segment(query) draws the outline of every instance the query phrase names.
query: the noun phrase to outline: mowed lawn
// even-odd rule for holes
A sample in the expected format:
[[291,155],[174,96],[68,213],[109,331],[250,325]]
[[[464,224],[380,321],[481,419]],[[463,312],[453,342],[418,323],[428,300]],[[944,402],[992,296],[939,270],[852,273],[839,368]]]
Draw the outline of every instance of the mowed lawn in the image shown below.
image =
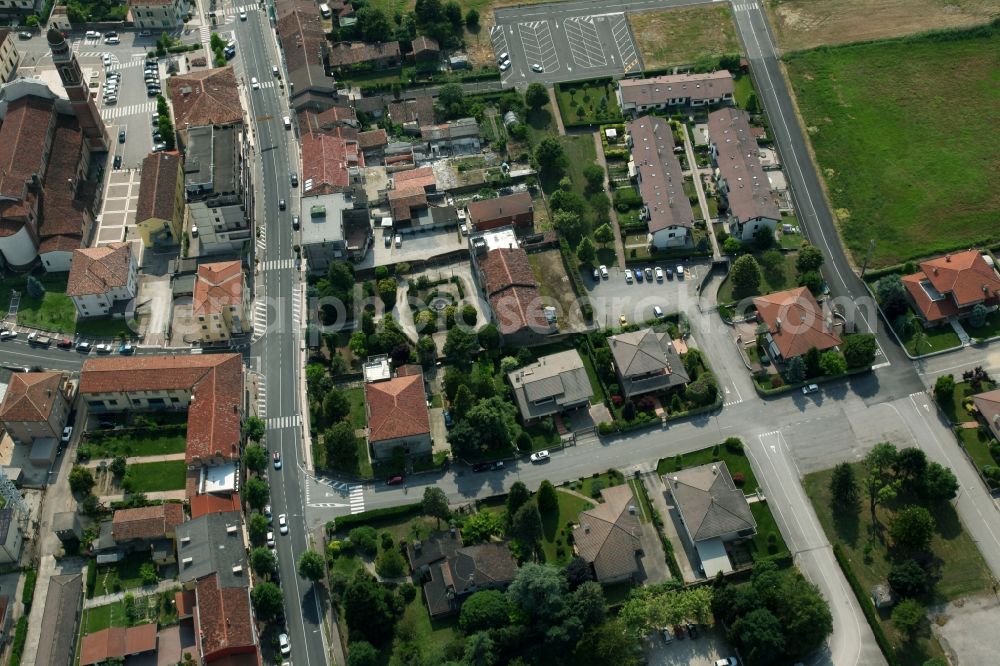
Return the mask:
[[134,464],[128,466],[125,477],[131,484],[130,492],[141,493],[157,492],[184,489],[185,483],[186,464],[184,460],[172,460],[155,462]]
[[628,17],[644,66],[647,70],[694,63],[707,58],[718,60],[722,55],[740,53],[741,49],[736,34],[732,11],[729,4],[688,8],[664,9],[629,13]]
[[785,58],[803,119],[829,190],[844,241],[859,265],[871,240],[877,241],[869,268],[890,265],[909,259],[1000,240],[996,214],[1000,207],[1000,141],[995,140],[1000,100],[1000,36],[995,29],[991,35],[945,41],[929,38],[848,46],[791,54]]

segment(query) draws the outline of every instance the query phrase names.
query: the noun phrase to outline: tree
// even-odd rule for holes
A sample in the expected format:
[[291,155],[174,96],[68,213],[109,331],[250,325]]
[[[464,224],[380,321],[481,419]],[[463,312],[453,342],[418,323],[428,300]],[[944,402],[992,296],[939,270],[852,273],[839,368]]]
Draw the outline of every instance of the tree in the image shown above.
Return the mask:
[[244,437],[250,441],[258,442],[264,437],[266,430],[266,424],[262,419],[256,416],[250,416],[245,420],[243,427]]
[[816,585],[805,579],[797,570],[782,573],[782,580],[774,607],[774,613],[784,629],[785,641],[785,653],[794,657],[804,657],[822,645],[833,630],[832,615],[828,605]]
[[282,610],[283,606],[283,599],[281,591],[279,587],[272,582],[261,582],[254,586],[251,595],[256,616],[261,620],[268,622],[278,617]]
[[821,373],[820,363],[821,355],[819,351],[816,347],[810,347],[803,356],[806,368],[806,374],[807,378],[819,376]]
[[850,335],[844,337],[842,350],[847,363],[847,367],[852,369],[859,368],[870,367],[874,361],[878,349],[878,345],[874,334],[868,333],[858,333]]
[[472,393],[468,386],[463,384],[459,386],[455,394],[455,397],[451,404],[452,411],[455,419],[460,420],[465,416],[474,404]]
[[498,660],[497,647],[493,640],[488,632],[483,631],[470,635],[465,643],[464,656],[464,663],[479,666],[494,666]]
[[122,478],[125,474],[127,470],[127,461],[125,456],[116,456],[109,465],[109,469],[116,478]]
[[823,264],[825,260],[823,253],[818,247],[810,244],[805,244],[798,252],[796,260],[796,268],[799,273],[817,272]]
[[477,29],[480,23],[480,17],[479,12],[473,8],[468,10],[465,16],[465,23],[467,28],[471,31]]
[[519,568],[515,578],[506,592],[508,600],[517,608],[526,624],[531,625],[536,619],[547,625],[562,612],[565,604],[566,583],[558,569],[550,565],[535,564],[529,562]]
[[751,254],[743,255],[736,259],[731,270],[731,277],[737,295],[744,296],[749,295],[756,292],[759,288],[761,280],[761,274],[759,266],[755,258]]
[[742,655],[747,666],[764,666],[774,663],[779,660],[784,650],[785,638],[779,621],[768,609],[757,609],[738,619],[734,623],[730,632],[730,637],[741,649]]
[[756,228],[753,234],[753,241],[757,250],[762,252],[772,247],[775,243],[774,230],[767,226],[763,225]]
[[495,590],[481,590],[471,595],[462,605],[458,624],[467,635],[482,630],[497,629],[507,625],[510,620],[511,607],[509,602],[502,592]]
[[478,343],[475,335],[463,326],[456,326],[449,331],[447,335],[443,350],[444,355],[450,360],[461,367],[467,367],[471,361],[472,356],[478,348]]
[[347,666],[379,666],[380,662],[380,654],[376,648],[366,641],[350,641],[349,648]]
[[806,287],[815,297],[820,296],[822,292],[824,283],[822,278],[818,272],[808,272],[800,275],[798,279],[798,285]]
[[605,173],[603,169],[596,163],[586,165],[583,169],[583,174],[587,183],[586,189],[591,192],[598,192],[603,190]]
[[362,312],[361,329],[364,333],[366,337],[370,337],[376,333],[376,324],[373,315],[367,311]]
[[594,240],[606,247],[608,243],[612,242],[614,239],[614,232],[609,224],[602,224],[595,229],[593,233]]
[[253,476],[246,481],[244,489],[248,505],[252,508],[258,510],[262,510],[267,504],[269,500],[269,486],[261,477]]
[[433,339],[430,335],[423,335],[418,339],[417,346],[417,351],[420,362],[426,369],[434,365],[437,355],[437,350],[436,345]]
[[553,193],[549,198],[550,207],[554,211],[568,211],[582,217],[585,213],[587,209],[587,204],[583,197],[575,192],[560,189]]
[[922,450],[914,447],[907,447],[898,451],[896,458],[893,464],[893,469],[896,476],[909,482],[918,481],[926,472],[928,463],[926,455]]
[[335,388],[328,391],[324,397],[322,403],[323,419],[326,424],[334,424],[346,418],[350,413],[351,405],[345,394],[341,391]]
[[619,666],[637,666],[643,662],[640,658],[638,643],[630,638],[619,622],[611,621],[586,631],[574,650],[572,663],[578,666],[605,666],[610,663]]
[[577,589],[570,593],[567,602],[567,609],[570,616],[575,617],[585,627],[595,626],[604,622],[606,615],[606,601],[601,585],[595,581],[588,581],[581,584]]
[[958,482],[952,470],[935,462],[930,462],[922,476],[922,495],[932,502],[943,502],[948,501],[956,497],[958,490]]
[[471,545],[488,541],[491,537],[500,535],[503,531],[503,524],[500,516],[496,513],[487,511],[477,513],[466,520],[462,528],[462,533],[464,544]]
[[405,572],[405,561],[399,551],[393,547],[382,551],[377,557],[375,563],[377,572],[384,578],[392,579],[401,577]]
[[326,464],[329,468],[347,471],[352,471],[356,469],[358,464],[358,452],[357,443],[352,424],[346,421],[342,421],[324,431],[324,447],[326,454]]
[[844,515],[852,515],[857,512],[860,495],[852,467],[849,463],[842,463],[835,466],[830,480],[831,502],[835,512]]
[[596,249],[592,241],[587,237],[583,237],[577,246],[576,253],[577,258],[583,265],[593,265],[596,258]]
[[351,336],[348,345],[355,357],[362,358],[367,357],[367,338],[362,331],[355,331]]
[[835,350],[828,350],[822,354],[820,361],[820,367],[824,375],[829,376],[836,376],[845,373],[847,369],[847,363],[841,354]]
[[915,599],[909,598],[903,600],[896,605],[891,614],[891,620],[898,630],[905,636],[907,640],[913,640],[924,621],[926,613],[925,609]]
[[723,251],[727,254],[737,254],[742,248],[742,243],[737,237],[729,236],[723,243]]
[[499,349],[502,342],[499,331],[495,324],[486,324],[477,332],[477,336],[479,344],[484,350],[491,351]]
[[373,577],[362,569],[357,571],[349,581],[343,595],[344,617],[352,637],[363,639],[377,646],[392,638],[399,613],[394,603],[394,596],[391,591],[377,583]]
[[516,540],[528,551],[534,553],[537,549],[539,541],[542,535],[542,528],[541,517],[537,505],[532,502],[528,502],[519,508],[513,516],[511,526],[510,535]]
[[804,381],[806,372],[805,362],[803,360],[800,356],[794,356],[789,362],[785,371],[785,378],[789,384],[795,384]]
[[387,16],[380,9],[370,6],[362,6],[356,13],[358,30],[365,42],[384,42],[389,41],[392,35],[392,26]]
[[81,495],[89,494],[96,482],[90,469],[79,465],[74,465],[69,474],[69,482],[72,492]]
[[509,516],[513,517],[520,507],[530,500],[530,493],[524,483],[517,481],[511,485],[506,501],[506,509]]
[[514,440],[519,429],[515,421],[515,407],[503,397],[495,396],[478,403],[469,410],[464,419],[458,422],[451,431],[447,439],[457,453],[478,452],[485,453],[502,449]]
[[969,324],[973,327],[979,328],[985,325],[988,314],[988,310],[983,304],[979,303],[972,308],[969,318]]
[[325,563],[322,555],[314,550],[305,550],[299,558],[297,564],[297,571],[300,576],[314,583],[323,579],[325,575]]
[[902,548],[913,551],[925,550],[931,542],[936,525],[933,517],[926,508],[918,506],[907,506],[896,513],[890,525],[890,535],[895,545]]
[[250,553],[250,560],[251,566],[254,572],[261,576],[270,575],[276,570],[277,562],[272,552],[267,547],[254,547]]
[[422,501],[422,512],[426,515],[436,518],[437,522],[437,528],[440,529],[440,520],[450,518],[450,511],[447,497],[441,488],[434,486],[429,486],[425,488]]
[[396,304],[398,284],[394,278],[386,278],[377,282],[377,293],[385,306],[386,310],[392,310]]
[[569,210],[555,210],[552,221],[555,228],[567,241],[571,245],[581,242],[585,235],[588,229],[587,223],[582,214]]
[[566,579],[570,591],[576,590],[581,585],[586,582],[593,580],[593,572],[589,563],[577,556],[570,561],[563,570],[563,574]]
[[561,143],[555,137],[545,137],[539,143],[535,150],[535,158],[542,170],[547,171],[561,172],[566,162],[566,158]]
[[243,461],[247,468],[258,473],[265,469],[267,465],[267,453],[262,446],[255,444],[251,444],[245,447]]
[[525,103],[528,108],[532,110],[537,110],[544,106],[549,100],[548,91],[542,83],[534,82],[528,85],[525,94]]
[[460,84],[456,83],[449,83],[440,88],[438,94],[438,103],[444,111],[446,116],[453,117],[463,115],[465,105],[464,92]]
[[867,472],[865,483],[869,498],[869,507],[873,524],[877,523],[876,510],[877,505],[882,504],[895,498],[900,483],[891,476],[890,471],[896,459],[897,451],[896,447],[888,442],[882,442],[875,445],[865,457],[864,462]]
[[949,410],[954,399],[955,385],[954,377],[950,374],[946,374],[938,377],[935,383],[934,392],[935,397],[939,404]]
[[145,562],[140,567],[140,578],[142,582],[142,585],[147,586],[155,585],[158,581],[157,571],[155,565],[151,562]]
[[349,534],[349,538],[352,545],[362,554],[372,558],[377,552],[378,548],[376,531],[371,526],[363,525],[351,530]]
[[929,590],[930,584],[926,571],[914,559],[907,559],[902,562],[893,564],[887,577],[888,582],[893,591],[901,597],[918,597],[924,594]]
[[248,531],[250,539],[253,544],[263,544],[269,527],[267,519],[263,514],[254,512],[248,521]]
[[541,482],[537,495],[537,504],[540,511],[547,513],[558,510],[558,499],[557,492],[553,485],[546,479]]
[[890,320],[907,310],[906,290],[901,280],[901,276],[897,274],[890,274],[879,279],[875,285],[876,299],[886,315]]

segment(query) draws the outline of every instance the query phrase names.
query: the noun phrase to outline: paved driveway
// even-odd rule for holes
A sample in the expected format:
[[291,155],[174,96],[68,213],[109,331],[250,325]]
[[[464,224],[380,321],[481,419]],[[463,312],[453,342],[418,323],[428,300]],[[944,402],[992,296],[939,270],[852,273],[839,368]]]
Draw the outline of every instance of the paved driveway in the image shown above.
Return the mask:
[[392,247],[386,248],[383,239],[383,231],[376,231],[374,238],[373,251],[367,254],[360,267],[368,267],[423,260],[452,251],[467,247],[466,238],[459,235],[456,228],[445,230],[444,229],[412,233],[403,233],[401,246],[397,249],[393,242]]

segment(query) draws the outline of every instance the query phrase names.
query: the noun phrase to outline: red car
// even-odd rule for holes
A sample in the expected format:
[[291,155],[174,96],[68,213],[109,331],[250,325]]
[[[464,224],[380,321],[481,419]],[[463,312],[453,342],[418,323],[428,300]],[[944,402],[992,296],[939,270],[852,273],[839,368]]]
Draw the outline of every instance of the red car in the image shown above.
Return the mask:
[[388,478],[386,484],[389,485],[399,485],[403,483],[404,479],[403,475],[395,475]]
[[57,343],[57,347],[65,349],[71,349],[73,346],[73,341],[70,339],[62,339]]

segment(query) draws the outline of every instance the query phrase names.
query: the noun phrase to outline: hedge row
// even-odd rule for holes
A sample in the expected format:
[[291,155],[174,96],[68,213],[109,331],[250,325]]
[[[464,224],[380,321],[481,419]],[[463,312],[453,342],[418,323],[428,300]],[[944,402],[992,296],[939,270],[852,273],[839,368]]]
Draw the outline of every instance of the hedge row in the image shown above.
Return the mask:
[[381,508],[346,516],[333,521],[335,531],[345,531],[361,525],[419,514],[422,509],[422,504],[419,502],[411,504]]
[[30,610],[33,600],[37,578],[37,570],[32,569],[27,572],[22,592],[22,602],[25,608],[25,613]]
[[662,533],[663,519],[656,507],[651,505],[652,521],[663,546],[665,553],[667,564],[672,576],[678,580],[683,581],[683,575],[676,558],[672,542]]
[[820,384],[831,381],[847,378],[854,375],[863,374],[871,371],[871,367],[849,369],[845,373],[832,376],[823,376],[810,379],[794,384],[785,384],[776,388],[766,388],[762,387],[755,381],[753,382],[757,393],[763,397],[771,397],[795,390],[799,389],[810,384]]
[[97,567],[94,559],[92,558],[88,560],[86,583],[86,594],[87,598],[91,598],[93,595],[96,587],[97,575]]
[[27,635],[28,623],[28,619],[26,615],[18,620],[16,627],[14,639],[8,664],[10,666],[19,666],[21,662],[21,658]]
[[560,250],[563,258],[565,270],[570,278],[579,301],[582,314],[586,322],[592,322],[594,314],[593,307],[590,302],[589,295],[583,285],[579,270],[576,268],[578,263],[575,255],[571,250],[568,243],[564,238],[560,238]]
[[833,552],[858,601],[871,628],[877,643],[890,666],[901,666],[901,663],[897,657],[895,651],[884,632],[876,612],[868,595],[855,575],[845,554],[840,544],[834,543]]

